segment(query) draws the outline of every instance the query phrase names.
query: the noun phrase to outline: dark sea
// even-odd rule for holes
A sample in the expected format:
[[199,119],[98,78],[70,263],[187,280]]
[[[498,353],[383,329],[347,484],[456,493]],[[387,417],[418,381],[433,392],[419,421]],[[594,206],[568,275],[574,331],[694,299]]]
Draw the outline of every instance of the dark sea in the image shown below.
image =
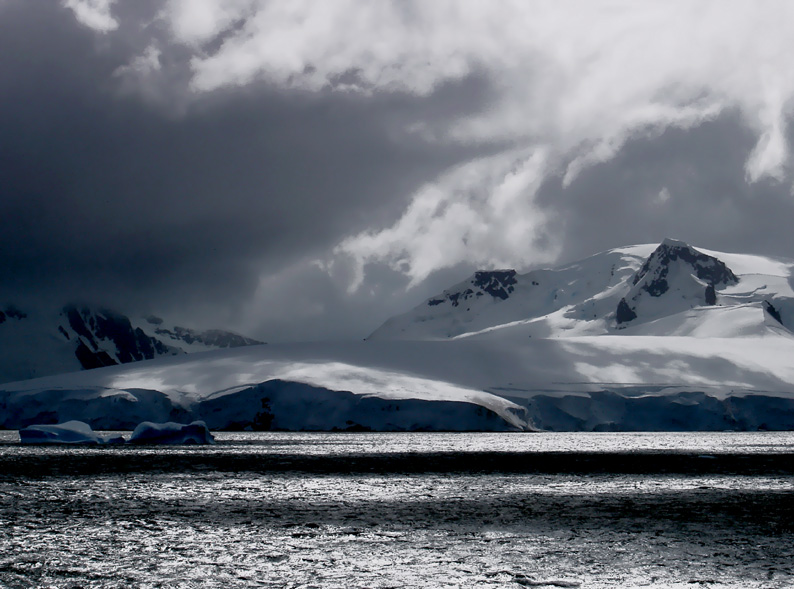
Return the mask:
[[581,587],[781,588],[794,586],[794,433],[603,433],[477,434],[219,433],[217,446],[91,447],[20,446],[16,432],[0,432],[0,587],[224,587],[366,588]]

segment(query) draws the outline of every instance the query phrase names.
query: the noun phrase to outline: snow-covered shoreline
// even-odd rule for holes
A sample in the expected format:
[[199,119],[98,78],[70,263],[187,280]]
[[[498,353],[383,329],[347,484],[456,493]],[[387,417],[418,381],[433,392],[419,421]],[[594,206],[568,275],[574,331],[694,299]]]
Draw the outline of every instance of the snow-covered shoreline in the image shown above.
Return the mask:
[[367,341],[257,345],[169,357],[0,385],[0,427],[16,428],[31,424],[80,420],[97,429],[129,429],[143,421],[205,421],[213,430],[488,431],[666,431],[794,429],[794,277],[794,262],[700,250],[672,239],[656,247],[647,245],[615,249],[567,266],[520,275],[510,270],[482,272],[383,325]]

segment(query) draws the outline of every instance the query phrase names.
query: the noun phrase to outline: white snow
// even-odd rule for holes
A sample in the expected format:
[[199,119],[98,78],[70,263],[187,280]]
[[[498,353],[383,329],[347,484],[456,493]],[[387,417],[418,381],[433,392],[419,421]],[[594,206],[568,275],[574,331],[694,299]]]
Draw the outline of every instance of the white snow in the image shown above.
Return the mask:
[[[454,286],[443,293],[426,301],[407,313],[392,318],[370,335],[367,340],[400,339],[446,339],[496,328],[511,323],[542,319],[556,314],[557,321],[569,318],[577,322],[600,316],[614,309],[626,290],[621,288],[625,281],[638,270],[653,246],[634,246],[627,248],[614,249],[590,257],[579,262],[552,269],[535,270],[525,274],[517,274],[513,291],[505,301],[486,294],[478,296],[473,277]],[[470,289],[474,293],[466,300],[459,299],[456,306],[447,296],[465,292]],[[554,326],[538,324],[536,328],[540,336],[551,335]],[[444,303],[432,304],[441,299]]]
[[[242,392],[265,383],[295,383],[303,386],[300,390],[303,400],[300,411],[307,414],[313,403],[325,403],[328,415],[315,415],[312,429],[344,428],[348,420],[330,411],[328,403],[350,405],[352,395],[356,400],[349,410],[356,412],[362,403],[376,412],[372,415],[356,415],[357,419],[367,417],[370,429],[385,429],[408,410],[421,412],[398,429],[483,429],[488,412],[495,413],[507,429],[524,429],[527,423],[521,418],[522,408],[509,400],[463,384],[446,370],[433,374],[422,374],[423,367],[432,367],[439,346],[427,341],[415,349],[409,342],[385,342],[381,345],[353,342],[346,344],[302,344],[255,346],[175,357],[7,384],[0,387],[0,423],[7,422],[12,415],[38,412],[42,406],[59,406],[70,415],[90,415],[90,421],[116,413],[117,419],[134,412],[135,419],[128,418],[125,425],[150,413],[165,417],[174,407],[188,415],[201,410],[201,404],[213,401],[230,404],[237,394],[249,421],[261,408],[259,400],[243,400]],[[458,423],[431,409],[434,403],[446,411],[458,406],[465,410]],[[285,385],[271,386],[259,396],[280,397]],[[445,364],[457,364],[457,360],[446,358]],[[3,402],[15,410],[2,411]],[[487,410],[485,415],[478,415],[477,409]],[[302,429],[294,419],[288,423]],[[398,413],[388,414],[389,405]],[[103,423],[103,427],[110,429],[112,424]]]
[[[281,427],[301,429],[301,418],[312,418],[311,429],[343,428],[347,420],[333,411],[352,401],[349,397],[379,399],[385,404],[372,409],[368,427],[384,430],[394,416],[382,409],[389,403],[410,400],[415,409],[424,400],[423,413],[411,422],[421,429],[440,429],[443,413],[434,411],[432,403],[458,402],[488,409],[518,427],[527,420],[521,408],[534,398],[548,394],[560,399],[571,394],[590,396],[604,389],[628,396],[644,393],[673,397],[683,391],[702,391],[715,399],[757,395],[794,402],[794,339],[771,331],[759,337],[709,337],[634,335],[584,336],[552,339],[518,338],[416,342],[397,341],[257,346],[146,362],[5,385],[0,393],[0,422],[9,423],[14,416],[36,414],[44,406],[64,416],[123,419],[134,411],[135,417],[126,422],[144,419],[148,413],[166,417],[175,408],[210,421],[213,415],[202,415],[201,408],[212,402],[225,409],[230,421],[252,418],[261,408],[260,399],[271,398],[274,412],[285,420]],[[302,383],[303,389],[270,386],[257,389],[260,383]],[[460,424],[462,429],[483,427],[471,416]],[[623,427],[632,429],[631,415],[623,417]],[[529,421],[538,421],[530,406]],[[150,389],[148,397],[142,396],[141,387]],[[301,401],[288,407],[299,392]],[[293,413],[281,416],[279,406]],[[71,401],[80,390],[79,404]],[[224,423],[212,423],[210,427],[226,427]],[[321,405],[325,409],[314,413],[312,408]],[[363,417],[356,414],[355,424]]]

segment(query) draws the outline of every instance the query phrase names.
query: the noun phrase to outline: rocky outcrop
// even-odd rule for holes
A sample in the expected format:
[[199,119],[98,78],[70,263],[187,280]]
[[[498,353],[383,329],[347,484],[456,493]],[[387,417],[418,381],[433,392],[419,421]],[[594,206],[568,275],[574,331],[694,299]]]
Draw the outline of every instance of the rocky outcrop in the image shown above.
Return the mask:
[[477,271],[469,281],[466,288],[455,290],[445,291],[442,296],[433,298],[427,301],[428,306],[433,307],[449,302],[452,307],[457,307],[469,300],[489,295],[496,299],[507,300],[517,284],[516,271],[512,269],[506,270]]
[[640,307],[659,307],[665,305],[644,303],[649,298],[659,299],[672,290],[678,294],[668,302],[671,309],[682,306],[686,308],[703,305],[717,305],[717,290],[738,283],[739,279],[727,265],[717,258],[703,253],[680,241],[669,239],[665,239],[655,251],[651,254],[632,279],[629,293],[619,301],[615,316],[617,325],[625,324],[638,318],[641,314]]

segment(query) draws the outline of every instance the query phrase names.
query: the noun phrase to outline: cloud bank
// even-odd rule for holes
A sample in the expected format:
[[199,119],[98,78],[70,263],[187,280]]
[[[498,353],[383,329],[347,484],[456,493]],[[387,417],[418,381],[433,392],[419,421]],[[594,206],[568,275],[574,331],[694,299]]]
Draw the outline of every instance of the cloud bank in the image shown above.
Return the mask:
[[787,222],[794,212],[790,158],[793,78],[786,75],[794,43],[787,29],[794,7],[785,1],[618,1],[406,0],[390,2],[239,0],[61,0],[8,0],[0,5],[0,169],[5,193],[0,201],[0,299],[66,292],[185,309],[213,326],[223,317],[245,332],[273,341],[272,333],[359,333],[479,267],[533,267],[627,243],[654,241],[668,235],[712,247],[783,255],[794,249]]
[[789,2],[667,1],[550,2],[453,0],[363,3],[350,0],[285,2],[244,0],[233,2],[171,0],[160,13],[172,42],[191,49],[189,89],[198,94],[264,81],[275,86],[312,92],[433,94],[440,86],[476,75],[486,81],[489,100],[486,107],[445,121],[417,120],[411,129],[433,143],[504,144],[500,157],[489,156],[444,174],[418,191],[400,219],[394,225],[345,239],[334,252],[349,255],[363,264],[380,260],[407,273],[414,284],[436,269],[470,259],[485,264],[504,263],[510,249],[514,265],[553,259],[560,248],[544,235],[545,215],[534,202],[539,187],[548,176],[561,175],[568,187],[583,169],[612,159],[629,138],[659,133],[668,128],[693,128],[730,110],[740,113],[741,119],[756,135],[756,144],[743,166],[748,183],[769,179],[787,183],[790,157],[786,130],[794,94],[794,78],[786,75],[794,43],[787,26],[794,18],[794,8]]

